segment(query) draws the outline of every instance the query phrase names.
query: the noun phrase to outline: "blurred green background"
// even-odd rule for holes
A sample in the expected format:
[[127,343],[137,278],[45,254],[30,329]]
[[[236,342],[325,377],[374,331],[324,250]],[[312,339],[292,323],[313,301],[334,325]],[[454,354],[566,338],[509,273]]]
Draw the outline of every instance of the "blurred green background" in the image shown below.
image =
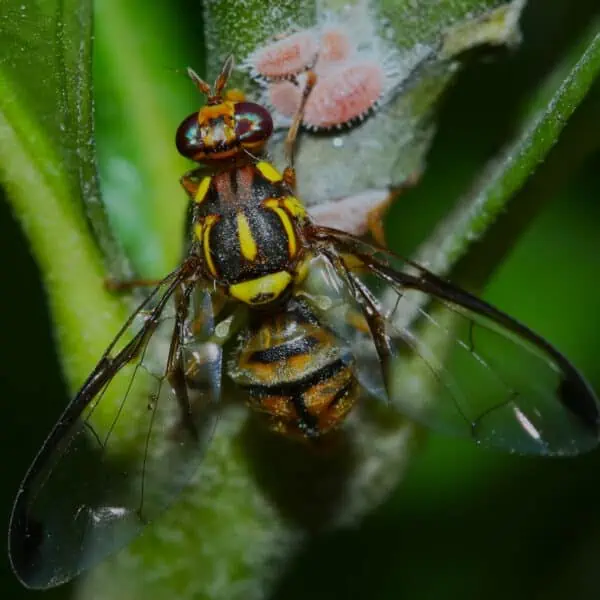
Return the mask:
[[[600,559],[600,489],[594,477],[600,472],[600,451],[571,460],[546,460],[516,457],[477,449],[468,442],[432,435],[414,458],[407,478],[385,504],[353,530],[336,533],[311,542],[277,587],[276,598],[360,598],[563,599],[598,599],[598,563]],[[597,83],[548,159],[522,194],[544,194],[549,199],[494,275],[483,296],[555,343],[586,375],[600,392],[600,151],[600,87]],[[523,44],[513,51],[479,52],[471,56],[440,108],[439,127],[422,184],[402,198],[392,211],[386,224],[399,252],[408,254],[471,184],[486,161],[495,155],[510,135],[521,99],[546,73],[597,11],[596,2],[569,2],[530,1],[523,18]],[[4,459],[0,511],[6,525],[11,503],[23,473],[68,398],[52,342],[52,335],[38,274],[24,238],[5,202],[0,202],[0,261],[2,329],[0,394],[3,399],[3,432],[0,442]],[[174,125],[194,107],[193,89],[186,110],[180,97],[170,99],[168,87],[188,84],[177,70],[187,64],[202,65],[200,9],[195,2],[132,3],[127,10],[139,11],[141,32],[150,11],[162,16],[147,19],[151,28],[163,18],[181,24],[179,37],[165,59],[160,50],[168,42],[153,30],[144,39],[150,50],[136,59],[154,61],[151,68],[164,73],[165,89],[159,91],[160,101],[172,109]],[[104,17],[96,49],[99,157],[105,170],[111,158],[129,152],[118,131],[122,124],[113,124],[106,94],[114,74],[103,48],[116,42]],[[4,556],[0,576],[0,589],[5,599],[33,597],[34,593],[22,590],[10,572]],[[69,586],[45,594],[46,598],[67,598],[73,589]],[[131,186],[145,185],[133,177]]]

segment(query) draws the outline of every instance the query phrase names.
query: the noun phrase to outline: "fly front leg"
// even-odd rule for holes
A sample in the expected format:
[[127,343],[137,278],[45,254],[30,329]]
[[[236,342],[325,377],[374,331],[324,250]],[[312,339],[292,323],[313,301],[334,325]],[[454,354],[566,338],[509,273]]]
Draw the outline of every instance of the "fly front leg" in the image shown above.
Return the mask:
[[120,280],[109,277],[104,280],[105,288],[111,292],[117,293],[130,292],[138,288],[155,287],[163,280],[161,279],[132,279]]
[[196,168],[191,170],[190,170],[180,177],[179,183],[186,192],[190,199],[196,199],[199,189],[201,189],[201,185],[207,174],[206,169],[200,168]]
[[302,123],[306,104],[311,92],[317,83],[317,74],[311,70],[306,73],[306,82],[298,108],[294,116],[285,141],[285,153],[287,161],[287,166],[284,171],[283,177],[287,184],[295,191],[296,187],[296,175],[294,165],[296,143],[300,127]]

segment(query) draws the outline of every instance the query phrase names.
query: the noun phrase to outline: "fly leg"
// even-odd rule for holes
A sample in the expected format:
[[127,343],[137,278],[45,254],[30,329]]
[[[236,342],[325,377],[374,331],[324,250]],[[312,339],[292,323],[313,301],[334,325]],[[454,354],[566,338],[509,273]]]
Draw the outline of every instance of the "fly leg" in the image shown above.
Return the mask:
[[196,167],[196,168],[189,170],[180,177],[179,182],[182,187],[186,192],[189,198],[193,200],[197,194],[201,181],[208,173],[206,169],[202,167]]
[[294,158],[296,143],[300,126],[302,123],[306,103],[312,90],[317,82],[317,74],[309,70],[306,74],[306,82],[298,108],[293,118],[292,123],[288,131],[285,142],[285,153],[288,165],[285,169],[283,174],[283,178],[294,191],[296,187],[296,175],[294,165]]
[[367,225],[368,231],[376,243],[383,248],[387,248],[383,223],[383,218],[392,204],[404,193],[416,185],[420,178],[420,173],[416,172],[409,176],[406,180],[399,185],[390,189],[387,198],[382,202],[378,204],[367,213]]
[[104,283],[106,290],[117,293],[125,292],[129,292],[135,289],[143,287],[155,287],[163,280],[159,279],[134,279],[120,280],[109,277],[105,279]]
[[175,395],[180,411],[180,428],[185,430],[196,442],[199,436],[195,423],[187,387],[182,348],[182,343],[185,339],[184,325],[187,318],[190,295],[196,286],[192,285],[183,290],[179,288],[176,292],[176,309],[175,324],[168,355],[166,376]]

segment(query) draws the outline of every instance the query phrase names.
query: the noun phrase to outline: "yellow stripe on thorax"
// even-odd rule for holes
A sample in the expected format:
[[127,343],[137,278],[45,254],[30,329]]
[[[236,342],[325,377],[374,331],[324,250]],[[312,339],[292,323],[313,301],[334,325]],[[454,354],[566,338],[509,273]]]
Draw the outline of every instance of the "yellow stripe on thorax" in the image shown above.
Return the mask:
[[283,179],[282,175],[269,163],[265,161],[259,161],[256,165],[256,167],[265,178],[272,182],[277,182]]
[[250,228],[250,226],[246,217],[242,212],[238,212],[237,217],[238,235],[241,253],[242,253],[243,257],[250,261],[254,261],[257,255],[258,249]]
[[202,179],[194,196],[194,201],[199,204],[203,202],[209,189],[212,178],[211,176],[207,176]]
[[280,219],[285,230],[288,243],[289,254],[291,258],[295,256],[297,249],[296,233],[290,217],[286,211],[279,206],[279,199],[270,199],[264,202],[264,206],[274,211]]
[[203,241],[203,245],[205,260],[210,272],[215,278],[219,276],[215,266],[212,256],[210,246],[210,233],[213,226],[219,218],[215,215],[208,215],[204,221]]

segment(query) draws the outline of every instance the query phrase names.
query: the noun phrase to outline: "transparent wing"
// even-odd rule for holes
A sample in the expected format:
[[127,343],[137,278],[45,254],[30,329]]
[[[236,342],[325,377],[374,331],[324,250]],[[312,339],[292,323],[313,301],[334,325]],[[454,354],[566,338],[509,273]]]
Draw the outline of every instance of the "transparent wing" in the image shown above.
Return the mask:
[[15,573],[28,588],[44,588],[62,584],[126,544],[174,500],[198,466],[214,425],[221,383],[221,348],[209,340],[215,326],[210,295],[188,280],[183,267],[162,282],[135,312],[115,339],[77,395],[68,406],[43,446],[24,479],[14,505],[9,534],[9,553]]
[[310,233],[322,251],[319,259],[326,264],[319,272],[320,282],[312,283],[313,298],[329,287],[332,297],[344,297],[346,305],[353,308],[334,318],[336,332],[351,345],[356,356],[359,380],[376,396],[384,398],[412,419],[439,430],[471,437],[480,444],[521,453],[549,455],[571,455],[594,448],[599,442],[599,405],[593,391],[575,367],[554,347],[526,327],[485,302],[446,282],[419,266],[377,249],[345,233],[314,226]]

